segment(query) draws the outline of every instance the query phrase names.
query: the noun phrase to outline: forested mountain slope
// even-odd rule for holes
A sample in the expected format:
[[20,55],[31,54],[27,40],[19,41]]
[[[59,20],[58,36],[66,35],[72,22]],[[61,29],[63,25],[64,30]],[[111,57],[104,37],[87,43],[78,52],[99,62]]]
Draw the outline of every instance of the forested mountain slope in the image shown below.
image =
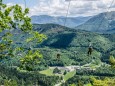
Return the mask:
[[107,32],[108,32],[112,30],[114,30],[115,26],[115,11],[111,11],[113,12],[109,12],[101,13],[89,19],[88,21],[81,25],[75,28],[75,29],[79,29],[84,30],[96,32],[104,32],[102,33]]
[[[110,54],[114,54],[115,50],[115,43],[114,38],[115,40],[115,34],[99,34],[97,33],[80,30],[77,30],[65,27],[59,25],[51,24],[41,24],[37,25],[38,24],[34,25],[34,29],[46,35],[47,35],[48,39],[44,41],[41,45],[41,47],[47,47],[46,49],[48,48],[50,53],[52,54],[52,58],[56,58],[56,52],[60,51],[66,60],[69,58],[70,60],[71,58],[73,62],[74,60],[76,64],[76,61],[83,63],[88,58],[87,53],[88,47],[90,42],[92,43],[94,51],[91,57],[97,58],[102,60],[105,61],[109,61],[106,59],[108,59]],[[90,58],[89,58],[90,60],[92,59]]]
[[[64,24],[66,17],[62,16],[56,16],[58,17],[54,16],[42,15],[37,16],[36,14],[35,16],[33,16],[31,17],[33,25],[34,24],[43,24],[52,23],[57,24],[64,25]],[[90,16],[88,17],[67,17],[66,26],[69,27],[75,27],[82,24],[87,21],[87,20],[91,18]]]

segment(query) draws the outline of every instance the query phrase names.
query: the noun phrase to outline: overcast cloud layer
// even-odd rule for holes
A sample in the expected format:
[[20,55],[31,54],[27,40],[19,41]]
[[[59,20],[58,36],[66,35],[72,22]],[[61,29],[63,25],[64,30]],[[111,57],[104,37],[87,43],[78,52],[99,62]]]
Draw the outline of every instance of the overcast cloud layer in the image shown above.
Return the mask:
[[[26,6],[30,8],[30,12],[29,16],[36,15],[44,15],[59,16],[64,16],[66,15],[69,3],[69,1],[70,1],[70,5],[69,9],[68,16],[90,16],[95,15],[102,12],[111,11],[115,11],[115,1],[114,1],[112,0],[71,0],[71,1],[69,0],[36,0],[36,3],[36,5],[30,6],[27,4]],[[15,3],[13,2],[10,2],[6,4],[11,5]],[[24,9],[24,3],[21,3],[21,5]],[[108,11],[108,9],[110,6],[111,5],[111,8]],[[113,2],[112,6],[111,4],[112,2],[113,1]],[[29,0],[25,0],[27,1]],[[32,0],[34,1],[35,1],[35,0]]]

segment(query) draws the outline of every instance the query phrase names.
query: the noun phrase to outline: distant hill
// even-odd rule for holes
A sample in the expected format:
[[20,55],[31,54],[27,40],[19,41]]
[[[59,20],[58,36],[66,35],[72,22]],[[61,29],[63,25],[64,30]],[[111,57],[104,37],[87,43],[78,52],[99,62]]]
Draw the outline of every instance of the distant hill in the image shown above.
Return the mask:
[[[111,43],[110,39],[106,38],[103,34],[100,34],[96,33],[83,30],[77,30],[70,28],[66,27],[56,24],[34,24],[34,29],[41,33],[46,34],[49,38],[48,37],[49,41],[48,39],[46,43],[45,41],[46,45],[48,41],[48,43],[52,40],[57,39],[61,39],[61,37],[63,38],[62,41],[66,40],[67,41],[71,40],[70,44],[66,47],[75,46],[73,47],[80,45],[78,46],[85,45],[83,46],[88,46],[89,39],[92,43],[97,44],[99,43],[100,46],[98,47],[102,48],[102,44],[101,46],[100,43],[106,44],[107,42],[110,42],[110,43],[109,48],[111,45]],[[66,43],[59,41],[63,44],[64,43],[66,46]],[[107,47],[106,46],[104,47],[103,48],[103,49]],[[59,44],[61,43],[56,43]],[[109,35],[111,35],[110,33]],[[72,36],[72,40],[71,38]],[[107,48],[106,50],[108,50]],[[66,37],[63,37],[64,36]],[[70,38],[67,38],[68,37]],[[109,43],[107,44],[108,45]]]
[[[45,64],[51,66],[56,66],[73,65],[77,65],[82,64],[80,65],[86,64],[92,62],[92,58],[93,59],[97,62],[104,61],[108,62],[109,55],[111,54],[115,55],[115,34],[100,34],[93,32],[91,32],[83,30],[77,30],[70,28],[66,27],[56,24],[34,24],[33,27],[33,29],[41,33],[46,35],[47,37],[47,38],[43,43],[39,44],[36,45],[34,41],[33,43],[32,41],[31,46],[32,44],[35,48],[40,50],[43,55],[44,58],[43,59],[42,64]],[[29,35],[25,33],[19,33],[19,31],[15,31],[12,39],[14,40],[14,44],[16,44],[12,46],[14,47],[18,47],[17,46],[21,47],[25,47],[25,49],[29,49],[29,44],[24,42]],[[93,47],[93,52],[91,56],[88,56],[87,53],[90,41],[92,43]],[[62,54],[61,55],[60,61],[57,61],[56,54],[58,53]]]
[[106,33],[115,33],[115,28],[113,29],[107,30]]
[[114,30],[115,30],[114,27],[115,29],[115,11],[111,11],[113,12],[110,12],[106,13],[108,12],[102,13],[101,13],[93,17],[83,24],[76,27],[75,29],[79,29],[84,30],[96,32],[106,32],[110,31],[110,32]]
[[[33,16],[31,17],[33,25],[34,24],[41,24],[52,23],[57,24],[64,25],[65,19],[67,17],[61,16],[57,17],[45,15],[42,15],[38,16]],[[66,26],[69,27],[75,27],[82,24],[87,21],[87,20],[91,18],[92,17],[68,17],[66,22]]]
[[[70,53],[70,52],[72,53],[77,52],[78,58],[80,57],[83,58],[85,57],[81,55],[87,55],[87,51],[89,44],[89,42],[91,42],[93,46],[94,50],[94,57],[101,57],[105,60],[107,60],[103,58],[108,58],[107,55],[111,54],[110,53],[114,54],[115,46],[114,48],[115,44],[114,38],[115,40],[115,34],[100,34],[96,33],[83,30],[77,30],[70,28],[65,27],[55,24],[35,24],[34,27],[35,30],[39,31],[39,32],[44,34],[47,35],[48,39],[45,41],[44,41],[42,45],[43,47],[46,46],[50,48],[59,49],[63,49],[61,50],[65,49],[66,52]],[[106,54],[106,57],[105,55]],[[103,56],[104,54],[104,57]]]

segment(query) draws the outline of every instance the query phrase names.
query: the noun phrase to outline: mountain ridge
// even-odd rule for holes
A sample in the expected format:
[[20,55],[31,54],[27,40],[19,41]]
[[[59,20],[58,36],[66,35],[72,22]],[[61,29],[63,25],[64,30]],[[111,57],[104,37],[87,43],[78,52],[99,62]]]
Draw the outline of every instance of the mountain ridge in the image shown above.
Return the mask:
[[[79,52],[78,53],[78,57],[76,58],[82,57],[80,58],[85,58],[83,57],[85,56],[81,57],[83,55],[87,55],[87,51],[89,44],[89,42],[91,42],[93,46],[94,49],[94,57],[96,57],[95,55],[97,55],[97,57],[101,58],[104,60],[108,59],[108,55],[111,53],[114,54],[114,48],[115,44],[114,40],[115,38],[115,34],[102,34],[88,31],[82,30],[77,30],[62,26],[58,25],[55,27],[54,28],[55,24],[50,24],[45,24],[40,25],[34,25],[34,29],[39,32],[46,35],[48,38],[48,39],[44,41],[41,45],[43,47],[49,47],[51,49],[58,49],[62,50],[64,49],[70,53],[70,50],[72,54],[75,51]],[[106,55],[104,58],[104,54],[106,53]],[[54,27],[51,27],[52,26]]]
[[[62,16],[56,16],[58,17],[46,15],[38,15],[40,16],[35,15],[33,16],[31,16],[32,23],[35,24],[41,24],[52,23],[57,24],[64,25],[66,17]],[[88,17],[67,17],[66,25],[65,26],[72,28],[79,25],[84,23],[85,22],[92,17],[90,16]]]
[[91,18],[83,24],[76,27],[75,28],[75,29],[79,29],[86,30],[94,32],[106,32],[115,28],[115,11],[110,11],[112,12],[107,12],[101,13]]

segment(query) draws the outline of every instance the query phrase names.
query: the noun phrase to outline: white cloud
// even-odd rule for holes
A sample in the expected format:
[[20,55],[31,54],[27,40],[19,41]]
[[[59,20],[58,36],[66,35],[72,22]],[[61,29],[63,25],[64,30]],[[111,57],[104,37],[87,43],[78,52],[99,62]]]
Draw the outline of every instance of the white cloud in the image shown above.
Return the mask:
[[[112,1],[113,0],[71,0],[70,5],[68,16],[90,16],[95,15],[99,13],[107,11],[107,8],[111,6],[110,5]],[[36,15],[45,15],[60,16],[65,16],[67,12],[69,2],[65,0],[39,0],[39,3],[36,5],[30,8],[30,12],[29,16]],[[114,11],[115,9],[115,1],[111,7],[110,12],[111,10]],[[24,5],[21,4],[23,8],[24,8]]]
[[[13,3],[7,3],[8,8],[9,7],[17,4]],[[25,9],[25,5],[23,4],[18,4],[22,7],[23,11]]]

